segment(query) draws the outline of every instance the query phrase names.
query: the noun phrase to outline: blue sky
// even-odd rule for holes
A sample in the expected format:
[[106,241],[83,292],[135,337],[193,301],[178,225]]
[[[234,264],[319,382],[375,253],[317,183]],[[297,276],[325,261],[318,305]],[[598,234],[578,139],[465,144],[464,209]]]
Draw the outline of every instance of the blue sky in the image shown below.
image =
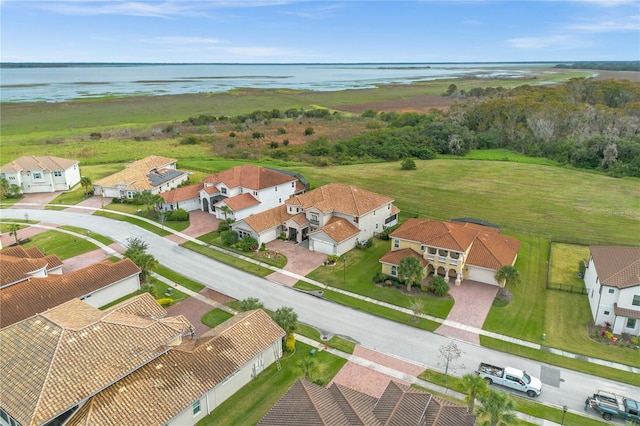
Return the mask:
[[0,61],[5,62],[138,62],[272,63],[383,62],[453,62],[619,60],[640,60],[640,0],[582,0],[564,1],[548,0],[526,1],[471,0],[373,1],[256,1],[242,0],[220,1],[83,1],[77,0],[57,1],[0,0]]

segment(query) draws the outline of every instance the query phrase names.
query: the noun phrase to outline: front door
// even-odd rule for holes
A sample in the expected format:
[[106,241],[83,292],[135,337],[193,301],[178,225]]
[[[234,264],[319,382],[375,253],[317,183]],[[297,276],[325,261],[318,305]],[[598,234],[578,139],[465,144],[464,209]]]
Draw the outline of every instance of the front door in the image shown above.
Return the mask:
[[289,240],[293,241],[297,241],[297,229],[290,227],[289,230]]

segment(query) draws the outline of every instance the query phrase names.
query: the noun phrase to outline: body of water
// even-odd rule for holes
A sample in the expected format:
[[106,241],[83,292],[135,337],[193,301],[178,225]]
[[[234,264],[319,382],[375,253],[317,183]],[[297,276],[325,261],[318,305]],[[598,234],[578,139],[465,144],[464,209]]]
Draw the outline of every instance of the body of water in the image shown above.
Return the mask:
[[48,64],[35,66],[31,64],[2,64],[0,79],[0,102],[59,102],[73,99],[94,98],[109,96],[158,95],[222,92],[238,88],[276,88],[321,91],[370,88],[386,84],[404,84],[463,76],[517,78],[531,73],[534,68],[551,67],[556,64],[408,64],[397,64]]

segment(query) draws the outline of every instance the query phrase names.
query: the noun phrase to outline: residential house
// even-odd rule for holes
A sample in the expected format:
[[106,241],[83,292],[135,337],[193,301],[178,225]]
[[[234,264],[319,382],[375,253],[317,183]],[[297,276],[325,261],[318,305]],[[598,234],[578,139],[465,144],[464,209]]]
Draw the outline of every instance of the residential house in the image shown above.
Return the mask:
[[400,260],[408,254],[422,258],[425,275],[437,274],[443,276],[446,280],[455,279],[455,285],[460,285],[463,280],[470,280],[504,287],[504,282],[496,282],[495,274],[503,266],[515,264],[520,244],[518,240],[501,234],[499,229],[489,226],[468,222],[443,222],[412,218],[404,223],[390,234],[391,244],[391,251],[381,258],[383,274],[399,277]]
[[188,179],[188,173],[176,169],[177,160],[169,158],[157,156],[150,156],[143,159],[131,162],[127,165],[125,169],[97,181],[93,183],[94,189],[94,194],[107,197],[132,199],[138,193],[147,190],[154,194],[160,194],[177,187]]
[[196,210],[200,210],[201,206],[200,197],[200,192],[204,187],[203,183],[190,185],[176,188],[160,194],[164,201],[160,207],[161,211],[169,212],[175,210],[182,209],[188,212]]
[[21,246],[11,246],[0,251],[0,289],[22,282],[27,281],[33,277],[46,277],[50,274],[62,274],[63,263],[57,255],[45,255],[39,248],[35,247],[25,248]]
[[240,220],[257,213],[282,205],[290,196],[304,192],[305,187],[296,176],[264,167],[249,165],[242,165],[222,172],[211,175],[203,180],[203,187],[200,192],[201,206],[202,210],[213,214],[219,219],[227,219]]
[[17,185],[23,194],[63,191],[69,190],[81,181],[79,161],[50,156],[25,156],[19,158],[4,165],[0,169],[0,177],[5,177],[10,185]]
[[[0,287],[0,329],[62,304],[76,298],[86,301],[90,305],[97,308],[105,305],[134,292],[140,289],[140,268],[129,259],[123,259],[117,262],[105,261],[94,264],[76,271],[64,274],[53,274],[39,277],[30,274],[23,280]],[[19,269],[16,262],[9,261],[9,256],[1,255],[0,260],[4,277],[6,271],[8,276],[16,276]]]
[[421,390],[391,381],[381,396],[377,398],[335,383],[326,388],[304,380],[298,380],[259,422],[258,426],[302,425],[350,426],[401,425],[426,426],[475,426],[476,416],[467,412],[466,408]]
[[393,204],[392,198],[364,190],[353,186],[337,184],[329,184],[308,192],[292,196],[283,206],[250,216],[231,225],[232,229],[241,237],[248,235],[263,243],[269,242],[280,236],[299,243],[308,240],[310,250],[330,254],[342,254],[397,223],[399,210]]
[[183,317],[165,317],[166,312],[147,292],[102,311],[76,299],[0,330],[3,349],[0,355],[0,370],[4,373],[0,385],[0,419],[3,424],[30,426],[46,424],[62,424],[73,426],[94,424],[119,426],[128,424],[186,426],[196,423],[281,356],[284,331],[262,310],[244,312],[197,338],[193,336],[193,326]]
[[613,333],[618,334],[625,333],[636,336],[640,336],[640,247],[592,246],[590,250],[590,256],[584,276],[584,280],[592,313],[594,324],[603,325],[609,324]]

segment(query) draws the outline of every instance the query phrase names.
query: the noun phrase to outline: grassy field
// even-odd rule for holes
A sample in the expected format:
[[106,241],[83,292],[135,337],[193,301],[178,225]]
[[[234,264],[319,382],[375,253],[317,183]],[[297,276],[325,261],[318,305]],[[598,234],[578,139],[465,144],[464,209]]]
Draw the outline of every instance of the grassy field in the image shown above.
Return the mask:
[[98,246],[81,238],[61,232],[53,230],[49,230],[30,237],[30,241],[22,245],[24,247],[36,247],[48,254],[55,254],[63,261],[87,252],[98,249]]

